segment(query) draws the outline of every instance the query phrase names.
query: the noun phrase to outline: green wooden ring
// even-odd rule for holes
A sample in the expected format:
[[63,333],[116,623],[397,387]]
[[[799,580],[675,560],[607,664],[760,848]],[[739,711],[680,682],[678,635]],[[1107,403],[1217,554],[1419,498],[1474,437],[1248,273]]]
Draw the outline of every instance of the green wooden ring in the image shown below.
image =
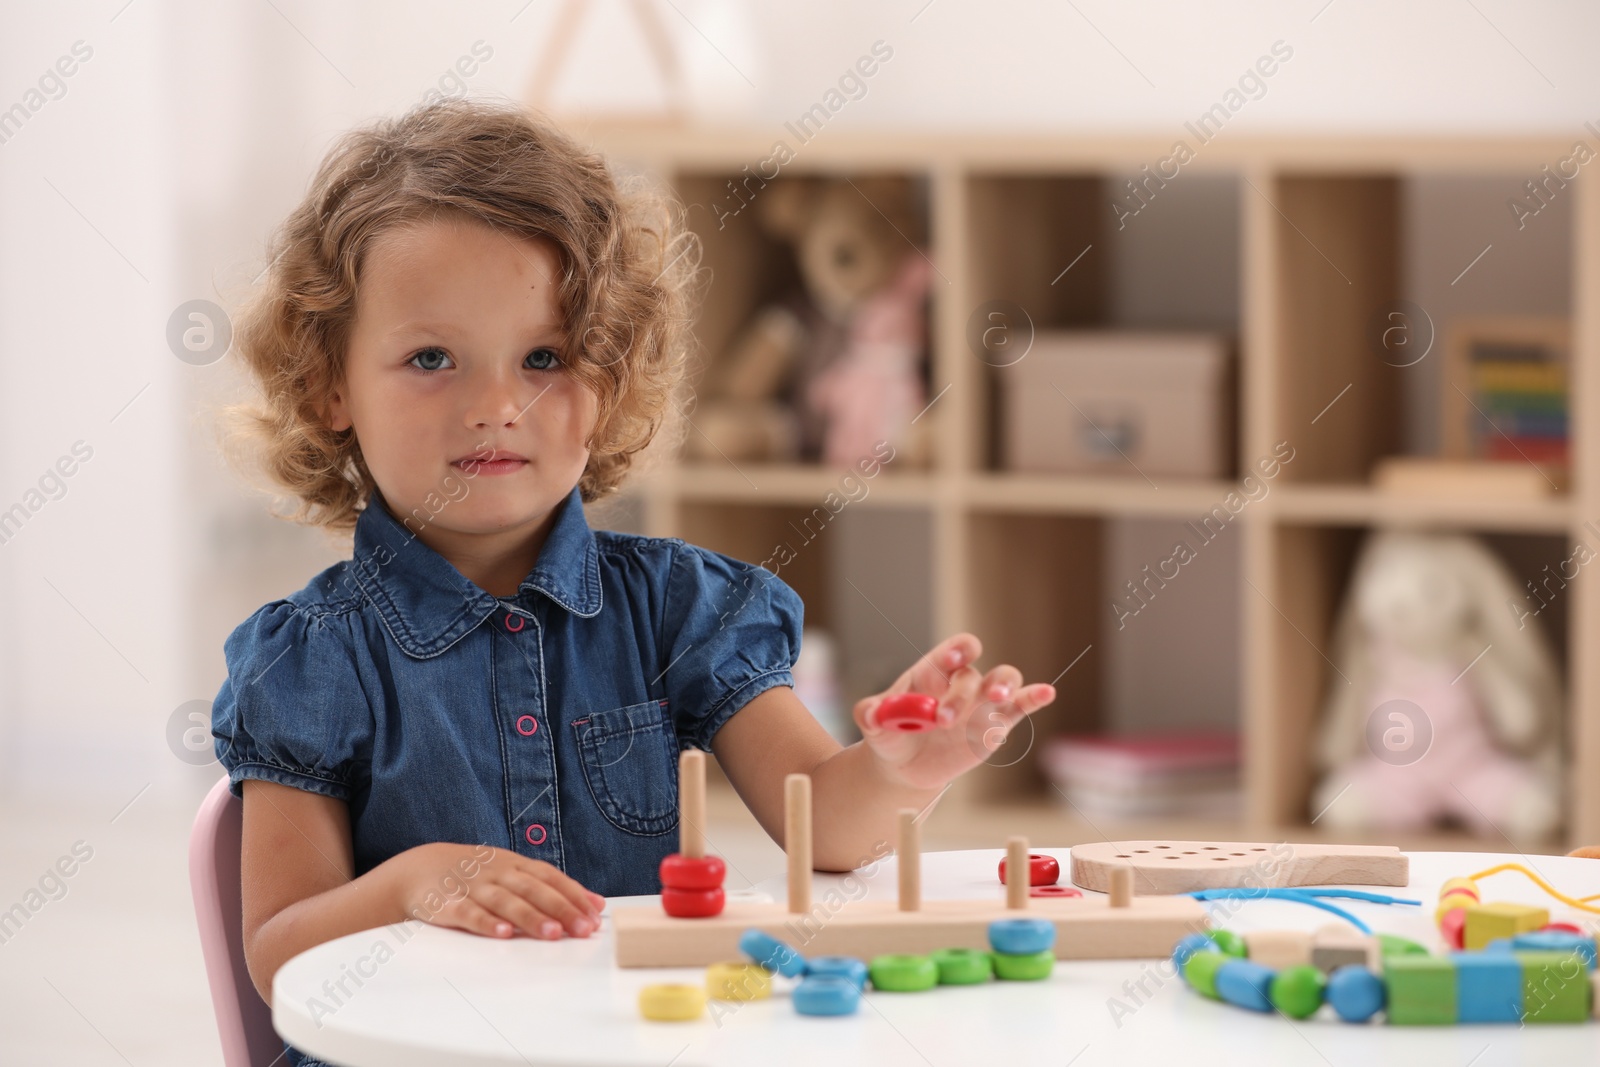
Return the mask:
[[869,972],[873,986],[877,989],[886,991],[907,992],[921,991],[933,988],[939,981],[939,968],[930,956],[911,954],[886,954],[874,957],[869,964]]
[[996,977],[1003,980],[1038,980],[1046,978],[1051,974],[1055,960],[1054,949],[1047,949],[1037,953],[1022,955],[991,953],[994,970]]
[[1197,952],[1192,954],[1183,966],[1183,976],[1186,982],[1199,993],[1213,999],[1220,999],[1215,987],[1216,974],[1223,964],[1231,961],[1234,957],[1222,952]]
[[976,984],[988,981],[993,976],[994,968],[989,952],[970,948],[948,948],[934,951],[930,955],[937,967],[939,984],[957,985]]
[[1247,951],[1245,943],[1241,936],[1231,931],[1223,929],[1215,929],[1207,932],[1219,950],[1226,955],[1241,958],[1247,958]]

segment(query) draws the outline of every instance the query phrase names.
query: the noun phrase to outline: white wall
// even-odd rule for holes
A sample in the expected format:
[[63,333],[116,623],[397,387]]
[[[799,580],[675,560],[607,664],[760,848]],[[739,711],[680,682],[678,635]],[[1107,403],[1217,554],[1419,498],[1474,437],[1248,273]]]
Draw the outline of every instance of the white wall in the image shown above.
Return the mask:
[[[0,41],[0,109],[20,100],[38,75],[81,38],[94,54],[0,151],[0,506],[9,507],[79,438],[95,455],[0,553],[0,783],[33,796],[57,789],[99,790],[116,803],[143,787],[188,794],[195,774],[167,750],[166,727],[174,708],[215,694],[225,630],[269,597],[296,587],[331,551],[316,534],[272,523],[214,462],[197,410],[233,383],[230,361],[192,368],[166,350],[165,322],[176,305],[200,296],[226,303],[257,273],[265,234],[296,199],[332,136],[353,123],[415,103],[479,39],[495,50],[471,86],[521,98],[556,4],[280,0],[222,5],[186,0],[110,0],[84,5],[12,5]],[[742,5],[723,0],[676,0],[658,10],[685,53],[694,98],[772,128],[808,107],[878,38],[896,51],[837,126],[1174,131],[1213,102],[1279,38],[1296,53],[1224,133],[1337,130],[1536,130],[1576,136],[1583,119],[1600,119],[1600,71],[1585,52],[1600,31],[1600,13],[1587,4],[1301,2],[1210,4],[859,2]],[[601,0],[572,51],[558,99],[648,103],[653,91],[645,49],[620,0]]]

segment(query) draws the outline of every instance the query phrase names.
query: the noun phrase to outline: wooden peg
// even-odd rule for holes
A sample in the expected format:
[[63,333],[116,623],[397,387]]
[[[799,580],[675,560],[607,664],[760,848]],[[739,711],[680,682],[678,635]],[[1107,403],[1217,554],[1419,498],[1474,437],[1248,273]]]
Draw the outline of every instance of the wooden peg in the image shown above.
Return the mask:
[[1128,866],[1119,866],[1110,870],[1109,901],[1111,908],[1125,908],[1130,907],[1133,894],[1133,869]]
[[788,911],[793,914],[801,914],[810,912],[813,862],[811,778],[804,773],[791,773],[785,779],[785,848],[787,860],[788,888]]
[[705,857],[705,825],[706,787],[705,754],[702,750],[689,748],[681,751],[679,763],[680,840],[679,854],[691,858]]
[[1007,909],[1027,909],[1030,893],[1030,882],[1027,838],[1022,836],[1013,836],[1007,840],[1007,854],[1006,903]]
[[906,808],[899,812],[897,861],[899,878],[899,911],[914,912],[920,910],[920,837],[916,809]]

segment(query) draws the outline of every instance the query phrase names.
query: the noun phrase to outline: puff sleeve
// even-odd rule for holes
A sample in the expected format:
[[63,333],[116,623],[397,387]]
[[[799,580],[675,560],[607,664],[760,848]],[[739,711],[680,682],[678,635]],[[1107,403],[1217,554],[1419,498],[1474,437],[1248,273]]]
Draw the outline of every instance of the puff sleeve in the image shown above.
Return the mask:
[[673,553],[664,601],[663,641],[666,695],[679,739],[708,750],[713,736],[732,715],[763,691],[781,685],[794,686],[792,668],[799,654],[804,606],[798,594],[771,570],[683,542]]
[[266,780],[348,801],[370,772],[373,716],[361,682],[346,619],[340,616],[303,609],[285,599],[266,604],[232,632],[223,646],[229,672],[211,708],[215,754],[229,774],[231,792],[241,797],[243,779]]

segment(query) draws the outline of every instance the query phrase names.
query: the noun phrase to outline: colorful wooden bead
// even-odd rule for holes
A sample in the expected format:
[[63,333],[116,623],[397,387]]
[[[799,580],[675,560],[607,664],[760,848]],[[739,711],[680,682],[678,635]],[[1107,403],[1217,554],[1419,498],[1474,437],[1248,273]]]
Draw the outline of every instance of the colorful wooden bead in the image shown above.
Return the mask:
[[1269,988],[1269,997],[1273,1006],[1285,1015],[1295,1019],[1305,1019],[1314,1014],[1323,1003],[1327,980],[1323,973],[1315,967],[1308,964],[1289,966],[1278,972],[1271,982]]
[[877,989],[894,992],[911,992],[929,990],[938,984],[938,967],[928,955],[906,954],[885,954],[874,957],[869,966],[869,972],[873,986]]
[[1270,985],[1276,973],[1272,969],[1249,960],[1233,958],[1227,961],[1217,971],[1215,977],[1216,992],[1221,999],[1241,1007],[1263,1012],[1271,1011],[1273,1007],[1270,997]]
[[1313,935],[1311,964],[1328,975],[1340,967],[1352,964],[1361,965],[1374,972],[1381,970],[1381,960],[1377,939],[1343,923],[1321,926]]
[[1513,958],[1521,965],[1523,978],[1523,1020],[1530,1023],[1577,1022],[1588,1020],[1591,1011],[1589,974],[1579,958],[1572,952],[1514,951]]
[[1184,964],[1182,970],[1185,981],[1198,992],[1213,999],[1219,998],[1215,983],[1216,974],[1224,964],[1238,958],[1219,951],[1199,951],[1191,954]]
[[[1059,881],[1061,873],[1060,864],[1053,856],[1029,853],[1029,885],[1035,887],[1055,885]],[[998,876],[1001,883],[1006,884],[1006,859],[1002,858],[998,866]]]
[[1029,897],[1081,898],[1083,894],[1079,889],[1073,887],[1054,884],[1055,885],[1030,886]]
[[938,970],[938,983],[946,985],[959,985],[976,984],[988,981],[993,977],[994,970],[991,954],[985,951],[967,948],[948,948],[934,951],[930,954]]
[[641,990],[638,997],[638,1008],[644,1018],[656,1021],[684,1021],[699,1018],[704,1012],[706,1001],[706,993],[700,986],[677,983],[648,985]]
[[1587,931],[1574,924],[1565,922],[1550,922],[1540,929],[1546,931],[1558,931],[1567,932],[1584,936],[1590,936]]
[[1378,942],[1380,954],[1383,960],[1396,956],[1430,956],[1428,949],[1416,941],[1390,934],[1380,933],[1375,935]]
[[794,1008],[800,1014],[816,1016],[834,1016],[850,1014],[856,1011],[861,997],[861,988],[845,976],[824,974],[804,977],[793,989],[791,995]]
[[1055,960],[1053,950],[1045,949],[1036,953],[1028,954],[1012,954],[996,952],[991,955],[995,977],[1002,980],[1015,981],[1026,981],[1041,980],[1050,976]]
[[726,874],[726,865],[724,860],[717,856],[688,857],[675,852],[661,859],[659,870],[660,883],[665,887],[687,890],[709,890],[723,886]]
[[1247,954],[1244,940],[1238,934],[1224,929],[1210,930],[1210,936],[1220,951],[1226,955],[1235,957],[1244,958]]
[[800,976],[804,971],[806,963],[799,953],[785,943],[757,929],[745,930],[739,940],[739,950],[767,969],[791,978]]
[[1479,902],[1481,898],[1476,882],[1469,878],[1460,877],[1447,880],[1442,886],[1440,892],[1441,900],[1448,895],[1459,893],[1469,896],[1475,902]]
[[1462,1023],[1518,1022],[1522,1016],[1523,976],[1521,965],[1509,952],[1462,952],[1452,954],[1451,959],[1456,968],[1457,1018]]
[[1180,972],[1190,956],[1199,951],[1216,952],[1220,951],[1210,936],[1202,933],[1188,935],[1178,941],[1174,948],[1172,958],[1175,966]]
[[1359,964],[1352,964],[1338,967],[1329,977],[1324,997],[1342,1020],[1349,1022],[1365,1022],[1386,1005],[1386,993],[1383,981],[1367,967]]
[[995,953],[1013,955],[1030,955],[1053,949],[1056,935],[1055,923],[1045,919],[1013,918],[992,921],[988,927],[989,944]]
[[854,957],[840,956],[821,956],[805,961],[805,977],[829,976],[845,978],[853,982],[859,987],[864,987],[868,977],[868,967],[864,961]]
[[663,886],[661,896],[662,909],[670,916],[682,918],[703,918],[720,914],[725,904],[725,893],[721,885],[711,889],[685,889]]
[[1594,970],[1596,966],[1596,943],[1594,938],[1561,931],[1542,929],[1542,930],[1519,934],[1510,941],[1513,951],[1540,951],[1573,952],[1581,957],[1587,970]]
[[1498,902],[1467,907],[1463,943],[1464,947],[1469,950],[1481,948],[1491,940],[1501,937],[1514,937],[1518,934],[1539,930],[1550,921],[1548,909],[1512,903]]
[[1249,931],[1243,936],[1247,958],[1270,969],[1277,970],[1309,964],[1311,959],[1312,934],[1296,930]]
[[1474,897],[1461,893],[1454,893],[1442,897],[1434,913],[1435,923],[1440,922],[1444,916],[1453,910],[1477,905],[1479,901]]
[[1464,948],[1466,909],[1462,907],[1455,907],[1441,917],[1438,922],[1441,938],[1447,947],[1454,950],[1460,950]]
[[1451,959],[1427,955],[1398,954],[1384,957],[1384,981],[1387,992],[1387,1019],[1394,1025],[1426,1025],[1455,1023],[1458,1017],[1457,990],[1457,972]]
[[742,961],[725,961],[712,964],[707,968],[705,984],[707,995],[714,999],[732,1001],[751,1001],[767,998],[771,992],[771,972],[758,964]]
[[938,701],[930,695],[917,693],[903,693],[887,697],[879,703],[874,711],[874,721],[879,728],[910,732],[930,730],[936,725]]

